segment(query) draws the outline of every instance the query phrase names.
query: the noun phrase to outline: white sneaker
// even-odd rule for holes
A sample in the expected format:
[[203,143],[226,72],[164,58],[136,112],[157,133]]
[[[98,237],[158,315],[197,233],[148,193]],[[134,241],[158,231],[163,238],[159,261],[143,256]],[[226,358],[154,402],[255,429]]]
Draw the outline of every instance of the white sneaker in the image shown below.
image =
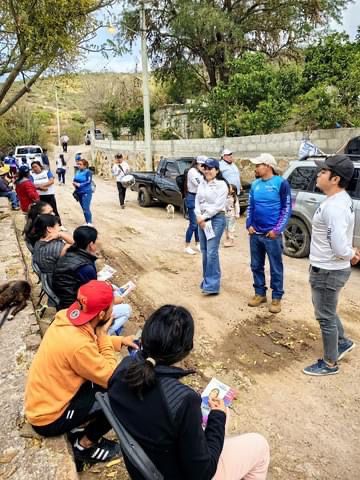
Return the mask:
[[91,223],[84,223],[83,226],[86,226],[93,227],[95,226]]
[[190,247],[185,247],[184,249],[184,253],[191,254],[189,255],[194,255],[197,253]]
[[196,248],[200,253],[201,251],[201,249],[200,244],[199,242],[196,246]]

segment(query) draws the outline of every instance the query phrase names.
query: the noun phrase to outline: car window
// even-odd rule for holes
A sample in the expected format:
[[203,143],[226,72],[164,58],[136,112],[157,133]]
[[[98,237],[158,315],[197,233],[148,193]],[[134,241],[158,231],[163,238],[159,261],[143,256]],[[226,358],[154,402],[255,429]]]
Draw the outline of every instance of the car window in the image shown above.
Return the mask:
[[20,155],[25,155],[29,153],[29,149],[27,148],[18,148],[17,150],[17,154]]
[[33,147],[28,149],[30,154],[41,154],[42,152],[40,147]]
[[298,167],[292,172],[288,178],[288,181],[292,189],[297,190],[304,191],[308,191],[310,185],[315,175],[316,171],[316,167],[308,166],[306,167]]
[[177,163],[179,170],[180,174],[182,174],[186,171],[185,170],[189,168],[192,162],[192,160],[178,160]]
[[360,197],[360,169],[359,168],[355,169],[354,174],[351,181],[350,182],[348,188],[346,189],[349,194],[352,198],[356,198],[359,199]]
[[174,178],[179,174],[177,166],[174,162],[170,162],[166,164],[165,177],[172,178]]

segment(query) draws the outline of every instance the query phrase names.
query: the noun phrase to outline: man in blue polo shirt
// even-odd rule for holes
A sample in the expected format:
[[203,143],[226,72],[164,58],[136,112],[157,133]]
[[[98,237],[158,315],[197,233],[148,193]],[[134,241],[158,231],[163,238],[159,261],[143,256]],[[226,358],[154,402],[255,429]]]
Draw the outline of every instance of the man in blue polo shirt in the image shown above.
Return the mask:
[[253,275],[255,294],[247,304],[253,308],[267,302],[265,275],[264,269],[266,253],[268,257],[270,266],[270,286],[272,290],[272,302],[268,309],[272,313],[279,313],[281,309],[281,299],[284,293],[283,284],[282,241],[282,235],[291,214],[291,191],[288,182],[275,172],[277,164],[272,154],[264,153],[250,161],[256,165],[255,170],[256,179],[252,184],[249,197],[246,226],[250,236],[251,267]]

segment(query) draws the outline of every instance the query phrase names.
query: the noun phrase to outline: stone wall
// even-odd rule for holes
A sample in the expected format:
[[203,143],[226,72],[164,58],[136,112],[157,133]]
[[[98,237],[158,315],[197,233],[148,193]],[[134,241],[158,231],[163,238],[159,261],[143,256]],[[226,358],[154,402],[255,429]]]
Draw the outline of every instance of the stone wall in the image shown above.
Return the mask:
[[[252,158],[263,152],[271,153],[280,161],[283,168],[287,165],[289,160],[297,158],[298,149],[303,136],[302,132],[285,133],[239,137],[232,137],[165,141],[157,140],[152,142],[154,168],[159,161],[161,156],[169,157],[205,155],[219,157],[223,148],[230,148],[238,162],[243,166],[249,165],[247,159]],[[133,170],[145,170],[144,153],[144,141],[117,141],[107,140],[96,142],[92,147],[92,157],[97,169],[97,173],[106,178],[111,177],[110,166],[115,152],[121,152],[129,163]],[[317,130],[312,132],[310,140],[326,153],[333,153],[341,149],[350,138],[360,135],[360,128]]]

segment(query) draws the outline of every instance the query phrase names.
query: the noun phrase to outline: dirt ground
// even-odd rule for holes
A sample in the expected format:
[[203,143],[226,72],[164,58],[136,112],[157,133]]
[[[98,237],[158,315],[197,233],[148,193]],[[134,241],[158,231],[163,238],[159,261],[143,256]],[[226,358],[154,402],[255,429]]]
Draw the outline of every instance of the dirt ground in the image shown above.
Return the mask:
[[[221,294],[215,297],[202,297],[199,287],[201,279],[201,254],[190,256],[183,253],[184,234],[187,223],[178,212],[173,219],[168,219],[164,207],[142,208],[138,206],[135,192],[128,192],[125,211],[119,208],[115,182],[96,178],[97,188],[92,201],[93,221],[99,232],[99,238],[104,261],[117,269],[115,283],[122,284],[131,279],[137,283],[137,289],[129,298],[134,310],[134,317],[127,326],[127,333],[134,333],[152,309],[166,303],[180,304],[190,309],[196,321],[196,335],[194,351],[186,361],[187,365],[196,367],[199,373],[190,381],[199,392],[213,375],[238,390],[238,399],[234,402],[231,418],[231,433],[255,431],[262,433],[269,441],[272,455],[269,479],[294,480],[353,480],[360,477],[360,374],[358,368],[360,357],[359,347],[341,362],[341,372],[335,376],[319,378],[305,376],[300,370],[321,356],[322,348],[318,325],[314,319],[308,283],[308,259],[295,259],[284,257],[285,269],[285,293],[282,312],[277,315],[270,314],[265,305],[255,309],[247,307],[248,297],[253,293],[249,257],[248,241],[243,218],[239,220],[234,248],[221,248],[222,285]],[[360,268],[356,268],[341,295],[340,310],[348,335],[359,345],[360,305]],[[57,200],[64,224],[70,230],[84,222],[81,209],[72,197],[71,176],[69,172],[67,186],[57,186]],[[117,465],[103,468],[95,466],[80,476],[84,479],[105,478],[126,478]]]

